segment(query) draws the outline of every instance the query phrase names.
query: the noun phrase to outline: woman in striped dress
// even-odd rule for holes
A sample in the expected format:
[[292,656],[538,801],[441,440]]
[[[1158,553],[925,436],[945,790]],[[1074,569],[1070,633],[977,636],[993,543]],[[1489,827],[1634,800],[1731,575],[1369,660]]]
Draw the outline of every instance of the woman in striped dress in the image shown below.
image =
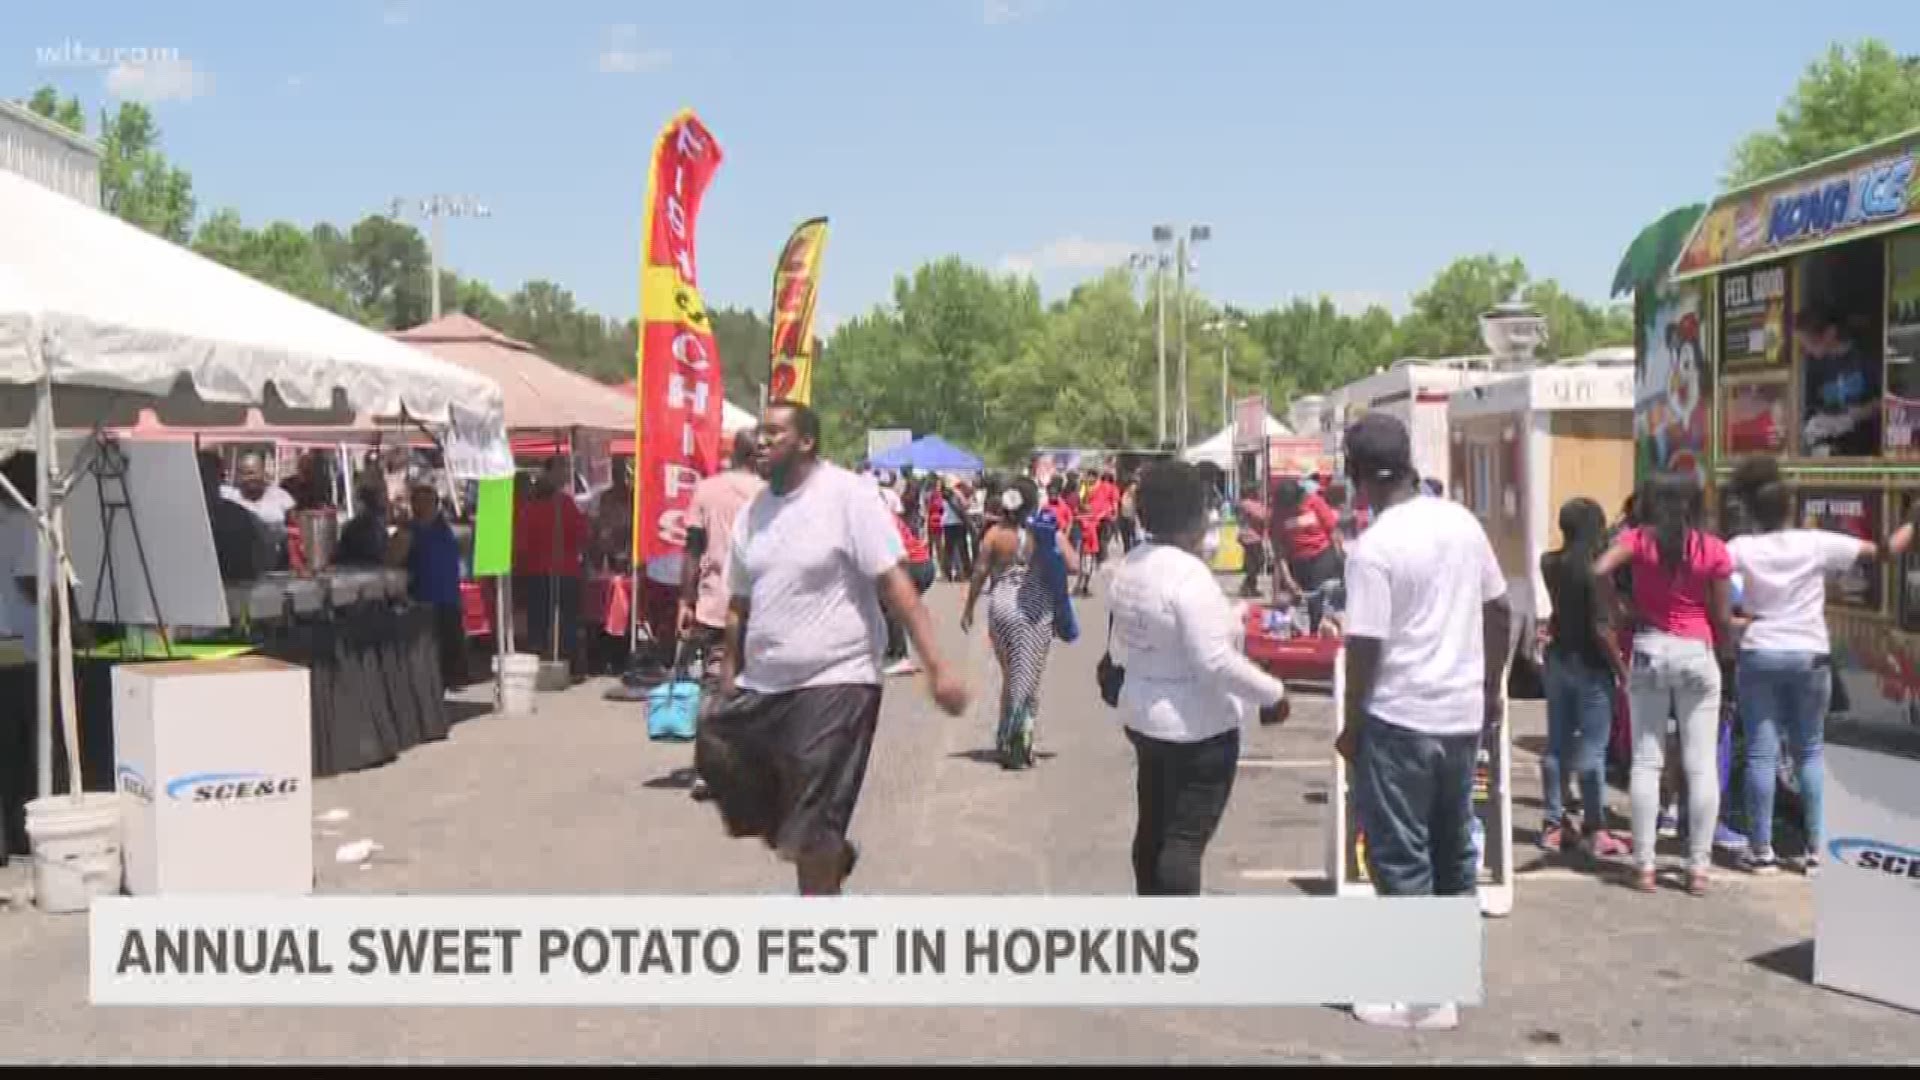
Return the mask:
[[1048,654],[1055,633],[1053,588],[1038,569],[1034,556],[1036,541],[1056,545],[1070,575],[1077,571],[1079,556],[1051,520],[1035,521],[1039,505],[1039,491],[1032,480],[1021,476],[998,495],[998,515],[982,540],[961,621],[962,632],[971,632],[976,604],[983,589],[989,593],[989,637],[1004,677],[996,744],[1003,768],[1015,769],[1031,767],[1038,699]]

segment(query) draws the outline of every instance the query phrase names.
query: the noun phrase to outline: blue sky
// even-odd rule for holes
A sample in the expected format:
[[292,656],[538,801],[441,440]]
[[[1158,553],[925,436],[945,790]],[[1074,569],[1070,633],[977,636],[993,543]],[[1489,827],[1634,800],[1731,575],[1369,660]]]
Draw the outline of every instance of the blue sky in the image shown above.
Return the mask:
[[[192,172],[203,214],[231,205],[249,221],[350,222],[404,194],[467,193],[490,206],[492,218],[449,224],[447,262],[508,292],[530,277],[551,277],[603,314],[632,316],[644,171],[653,137],[678,107],[697,108],[726,152],[698,224],[701,285],[709,304],[768,306],[772,259],[794,223],[823,212],[833,219],[819,314],[829,325],[886,299],[894,276],[942,254],[1033,272],[1050,298],[1147,244],[1155,221],[1211,224],[1195,284],[1216,298],[1253,306],[1324,293],[1347,305],[1382,299],[1398,308],[1454,255],[1497,250],[1591,299],[1602,299],[1619,256],[1639,227],[1674,205],[1710,196],[1736,139],[1769,123],[1806,64],[1832,41],[1877,34],[1905,52],[1920,50],[1920,5],[1781,2],[1440,3],[1412,0],[1305,4],[1282,0],[896,0],[466,3],[452,0],[340,0],[334,3],[45,3],[9,9],[0,92],[16,98],[49,81],[96,109],[119,92],[153,102],[171,155]],[[47,56],[72,41],[90,50],[171,49],[179,62],[115,69],[110,55]]]

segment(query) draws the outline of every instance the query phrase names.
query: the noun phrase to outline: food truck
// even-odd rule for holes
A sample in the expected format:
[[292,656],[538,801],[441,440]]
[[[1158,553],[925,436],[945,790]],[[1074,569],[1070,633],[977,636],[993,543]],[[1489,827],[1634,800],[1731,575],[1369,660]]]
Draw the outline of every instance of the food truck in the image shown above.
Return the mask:
[[1449,400],[1454,391],[1499,377],[1489,356],[1470,356],[1438,359],[1410,358],[1395,361],[1387,368],[1328,393],[1321,410],[1324,420],[1322,431],[1326,451],[1339,463],[1345,426],[1369,411],[1385,412],[1401,420],[1408,428],[1413,450],[1415,467],[1423,478],[1445,479],[1451,475],[1448,418]]
[[[1720,195],[1699,213],[1664,273],[1634,275],[1637,365],[1636,429],[1640,470],[1693,471],[1706,483],[1710,506],[1740,457],[1773,454],[1795,491],[1799,523],[1884,542],[1920,494],[1920,128]],[[1824,864],[1816,883],[1816,982],[1912,1008],[1920,1008],[1920,939],[1911,922],[1920,911],[1920,879],[1908,874],[1920,842],[1920,563],[1909,557],[1861,565],[1828,584],[1835,700],[1826,726]],[[1644,232],[1628,259],[1649,244]]]
[[1450,493],[1481,520],[1507,581],[1515,628],[1516,653],[1513,667],[1518,685],[1537,683],[1541,665],[1540,634],[1551,608],[1539,569],[1541,556],[1559,546],[1558,513],[1565,501],[1582,496],[1596,500],[1611,516],[1631,492],[1634,482],[1634,355],[1630,349],[1601,349],[1578,358],[1515,373],[1454,392],[1449,399]]

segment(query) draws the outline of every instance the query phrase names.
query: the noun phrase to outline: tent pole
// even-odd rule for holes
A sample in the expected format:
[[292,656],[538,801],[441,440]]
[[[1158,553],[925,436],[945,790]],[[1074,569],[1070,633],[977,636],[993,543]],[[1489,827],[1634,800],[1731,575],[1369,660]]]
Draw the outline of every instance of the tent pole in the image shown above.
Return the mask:
[[26,342],[41,370],[35,420],[36,460],[36,605],[37,749],[37,796],[44,800],[52,795],[54,659],[51,594],[53,554],[48,533],[51,503],[55,497],[53,454],[53,394],[51,369],[45,358],[39,319],[34,319]]

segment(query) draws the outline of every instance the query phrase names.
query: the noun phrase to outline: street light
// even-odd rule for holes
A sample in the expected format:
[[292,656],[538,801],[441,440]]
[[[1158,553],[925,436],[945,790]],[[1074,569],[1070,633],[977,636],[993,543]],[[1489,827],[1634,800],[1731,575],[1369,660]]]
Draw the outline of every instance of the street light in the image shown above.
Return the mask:
[[1153,269],[1156,319],[1157,391],[1157,447],[1163,447],[1167,441],[1165,308],[1164,299],[1164,272],[1171,265],[1172,257],[1167,248],[1172,238],[1172,231],[1170,226],[1155,226],[1151,232],[1156,251],[1136,253],[1129,258],[1129,264],[1134,270]]
[[1194,225],[1178,238],[1176,258],[1176,295],[1179,308],[1179,354],[1180,410],[1178,430],[1179,448],[1184,451],[1189,446],[1189,425],[1187,343],[1186,327],[1187,321],[1187,304],[1185,292],[1186,273],[1191,269],[1197,271],[1197,262],[1190,259],[1190,245],[1209,241],[1211,237],[1210,225]]
[[1221,382],[1222,424],[1232,424],[1229,381],[1230,365],[1229,357],[1230,341],[1226,331],[1235,330],[1244,330],[1248,325],[1246,321],[1238,317],[1222,317],[1210,321],[1202,328],[1205,332],[1221,334]]
[[441,316],[440,259],[442,240],[441,221],[446,217],[467,217],[484,218],[492,216],[489,208],[468,196],[436,195],[420,199],[396,198],[391,201],[391,216],[397,220],[406,215],[410,205],[429,221],[429,239],[431,266],[431,302],[432,318],[436,320]]

